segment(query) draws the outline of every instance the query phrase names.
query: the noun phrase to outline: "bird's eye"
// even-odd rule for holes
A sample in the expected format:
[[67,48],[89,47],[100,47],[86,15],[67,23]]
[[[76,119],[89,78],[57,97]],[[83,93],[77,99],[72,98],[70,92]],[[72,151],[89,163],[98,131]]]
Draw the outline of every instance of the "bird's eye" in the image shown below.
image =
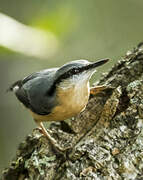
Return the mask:
[[78,73],[79,71],[80,70],[73,68],[75,69],[72,69],[69,71],[68,72],[69,75],[73,75]]
[[73,69],[72,68],[71,73],[77,73],[79,71],[77,69]]

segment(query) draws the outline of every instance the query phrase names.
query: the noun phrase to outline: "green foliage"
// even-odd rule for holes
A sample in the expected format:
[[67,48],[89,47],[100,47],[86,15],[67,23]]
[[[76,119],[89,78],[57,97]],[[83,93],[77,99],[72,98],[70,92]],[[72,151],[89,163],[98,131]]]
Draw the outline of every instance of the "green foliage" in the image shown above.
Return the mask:
[[6,54],[6,55],[14,53],[12,54],[16,53],[11,50],[5,47],[1,46],[0,47],[0,54]]
[[72,12],[75,10],[73,9],[71,9],[68,5],[67,7],[66,5],[61,7],[61,6],[56,8],[55,10],[48,13],[38,14],[38,17],[33,17],[33,18],[30,23],[30,25],[35,26],[33,27],[41,28],[41,29],[49,31],[53,33],[59,37],[64,37],[65,35],[73,30],[77,23],[77,19],[76,12]]

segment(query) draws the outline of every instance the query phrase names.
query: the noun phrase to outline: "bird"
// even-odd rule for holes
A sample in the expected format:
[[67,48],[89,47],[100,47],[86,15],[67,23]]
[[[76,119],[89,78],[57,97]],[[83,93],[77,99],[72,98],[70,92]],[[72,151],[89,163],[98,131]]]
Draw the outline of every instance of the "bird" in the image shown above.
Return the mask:
[[74,117],[84,110],[88,102],[90,94],[103,89],[105,88],[101,86],[90,89],[89,81],[92,75],[96,72],[96,68],[106,63],[110,59],[106,58],[107,59],[102,59],[95,62],[91,62],[87,60],[77,60],[71,61],[67,63],[60,67],[54,68],[45,69],[38,72],[35,72],[26,77],[21,80],[19,80],[14,83],[9,87],[8,91],[13,91],[17,98],[28,110],[31,114],[34,120],[38,126],[41,130],[41,131],[48,139],[52,144],[52,145],[57,147],[55,140],[45,128],[42,122],[57,121],[63,121],[72,117]]

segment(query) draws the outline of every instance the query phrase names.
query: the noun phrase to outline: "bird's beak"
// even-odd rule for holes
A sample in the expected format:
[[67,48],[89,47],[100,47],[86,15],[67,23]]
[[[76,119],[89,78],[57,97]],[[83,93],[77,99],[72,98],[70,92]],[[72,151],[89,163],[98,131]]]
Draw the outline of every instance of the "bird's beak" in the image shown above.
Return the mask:
[[109,61],[108,57],[107,59],[103,59],[93,63],[89,65],[89,68],[95,68],[104,64]]
[[108,57],[107,59],[103,59],[93,63],[91,63],[84,67],[82,67],[84,72],[85,69],[86,70],[90,70],[95,69],[95,68],[104,64],[109,61]]

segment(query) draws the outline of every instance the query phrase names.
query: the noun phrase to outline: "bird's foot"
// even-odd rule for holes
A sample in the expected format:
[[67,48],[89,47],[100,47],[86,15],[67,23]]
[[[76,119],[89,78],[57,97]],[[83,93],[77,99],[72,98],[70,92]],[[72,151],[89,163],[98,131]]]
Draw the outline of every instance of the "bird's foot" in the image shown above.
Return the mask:
[[50,130],[47,131],[44,126],[42,122],[37,122],[37,123],[39,127],[36,129],[40,131],[39,132],[43,134],[50,142],[55,150],[61,153],[62,152],[64,152],[71,148],[71,146],[63,147],[60,146],[57,142],[51,135],[52,131],[51,133]]
[[93,96],[97,95],[97,94],[102,92],[103,91],[108,89],[112,89],[112,87],[105,85],[100,85],[102,86],[91,87],[90,90],[90,95],[94,95]]
[[33,131],[37,131],[42,134],[43,134],[42,128],[38,127],[37,127],[33,129]]

